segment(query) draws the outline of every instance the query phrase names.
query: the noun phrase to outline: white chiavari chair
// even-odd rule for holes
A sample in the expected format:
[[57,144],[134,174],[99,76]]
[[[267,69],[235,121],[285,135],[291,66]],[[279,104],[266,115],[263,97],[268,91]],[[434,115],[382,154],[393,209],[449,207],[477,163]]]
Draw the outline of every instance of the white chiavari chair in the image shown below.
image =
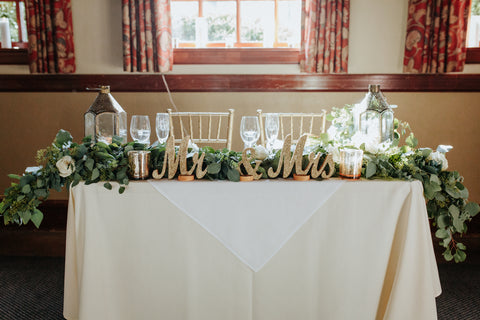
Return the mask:
[[229,109],[228,112],[176,112],[169,109],[167,110],[170,120],[170,135],[182,138],[175,138],[175,143],[178,144],[185,136],[189,135],[192,142],[197,144],[208,145],[213,144],[212,147],[222,146],[230,150],[231,148],[234,113],[234,109]]

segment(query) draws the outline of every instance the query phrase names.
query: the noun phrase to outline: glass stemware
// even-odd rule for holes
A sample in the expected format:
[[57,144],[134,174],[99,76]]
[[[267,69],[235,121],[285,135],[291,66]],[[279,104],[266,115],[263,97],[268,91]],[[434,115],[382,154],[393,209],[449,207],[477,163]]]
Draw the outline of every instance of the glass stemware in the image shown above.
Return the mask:
[[258,117],[254,116],[244,116],[241,121],[240,132],[241,137],[244,143],[245,148],[251,148],[257,141],[260,135],[260,128],[259,124]]
[[150,136],[151,132],[150,123],[149,117],[145,115],[133,115],[131,120],[130,131],[131,136],[135,142],[146,144],[150,145]]
[[157,113],[156,116],[156,132],[158,140],[160,144],[164,144],[166,141],[168,137],[169,133],[169,115],[166,113]]
[[267,143],[266,148],[267,146],[267,151],[271,152],[278,135],[279,131],[279,114],[277,113],[266,113],[265,116],[265,131]]

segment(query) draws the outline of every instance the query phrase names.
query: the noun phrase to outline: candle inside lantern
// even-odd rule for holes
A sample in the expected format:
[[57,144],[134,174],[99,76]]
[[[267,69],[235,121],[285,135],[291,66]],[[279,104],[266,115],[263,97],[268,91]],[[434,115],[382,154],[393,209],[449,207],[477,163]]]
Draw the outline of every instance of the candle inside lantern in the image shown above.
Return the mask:
[[363,158],[363,151],[354,149],[345,149],[340,151],[340,159],[341,157],[340,165],[340,176],[349,179],[359,179],[361,175],[362,166]]

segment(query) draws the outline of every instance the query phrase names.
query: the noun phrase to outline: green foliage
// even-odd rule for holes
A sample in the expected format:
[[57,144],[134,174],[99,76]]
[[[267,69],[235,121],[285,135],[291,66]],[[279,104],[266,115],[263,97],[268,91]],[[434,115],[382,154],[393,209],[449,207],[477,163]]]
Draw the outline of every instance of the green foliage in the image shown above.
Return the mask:
[[224,15],[216,16],[207,18],[208,26],[208,41],[225,41],[226,38],[231,35],[234,35],[235,31],[235,16],[226,14]]
[[[14,181],[5,191],[5,197],[0,204],[0,216],[5,224],[13,223],[21,225],[31,221],[38,228],[44,215],[37,209],[41,202],[48,198],[51,189],[60,190],[66,186],[74,186],[83,181],[86,185],[101,182],[107,190],[114,190],[113,180],[119,184],[118,192],[123,193],[129,182],[128,171],[128,152],[132,150],[151,150],[150,165],[151,169],[162,170],[165,159],[165,145],[159,145],[152,147],[132,142],[122,145],[117,138],[110,145],[100,142],[93,144],[90,137],[85,137],[80,144],[74,143],[70,133],[61,129],[52,144],[45,149],[38,151],[36,161],[41,167],[27,171],[22,175],[8,175]],[[480,210],[478,203],[468,202],[469,191],[463,184],[463,178],[458,172],[444,170],[443,155],[428,148],[417,148],[418,141],[411,132],[407,137],[408,124],[395,120],[395,142],[386,149],[372,149],[364,143],[359,147],[364,150],[364,160],[361,177],[368,179],[384,179],[419,180],[423,185],[428,215],[437,230],[435,234],[445,249],[443,255],[446,260],[460,262],[466,260],[465,245],[456,241],[456,237],[467,232],[467,224]],[[327,117],[332,124],[335,133],[333,137],[326,134],[314,139],[309,147],[314,152],[324,152],[328,150],[335,155],[335,148],[356,148],[350,144],[353,133],[352,106],[347,106],[341,109],[336,109]],[[239,181],[240,175],[239,169],[240,153],[226,149],[216,150],[210,147],[203,147],[197,151],[205,156],[202,170],[208,170],[205,179]],[[264,159],[257,171],[267,178],[267,171],[271,168],[276,172],[279,162],[280,150]],[[188,149],[187,169],[193,168],[192,156],[197,150]],[[68,160],[68,165],[61,170],[57,163]],[[308,155],[304,154],[304,167],[308,162]],[[405,138],[405,145],[399,145],[402,138]]]
[[471,15],[479,16],[480,14],[480,0],[472,0],[471,9]]

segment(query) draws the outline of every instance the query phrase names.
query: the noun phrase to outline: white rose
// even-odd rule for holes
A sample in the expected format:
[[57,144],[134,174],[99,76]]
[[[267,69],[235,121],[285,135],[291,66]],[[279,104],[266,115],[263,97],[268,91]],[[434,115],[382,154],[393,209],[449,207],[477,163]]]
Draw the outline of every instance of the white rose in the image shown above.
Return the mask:
[[65,156],[56,162],[56,167],[57,167],[59,171],[59,175],[64,178],[70,176],[75,170],[75,162],[72,158],[71,156]]
[[268,157],[268,153],[266,149],[262,145],[258,145],[255,147],[256,159],[261,160],[263,160],[267,158]]
[[433,161],[442,165],[442,166],[441,170],[444,171],[448,169],[448,162],[446,158],[444,153],[438,151],[434,151],[436,152],[432,152],[428,157],[427,160]]

